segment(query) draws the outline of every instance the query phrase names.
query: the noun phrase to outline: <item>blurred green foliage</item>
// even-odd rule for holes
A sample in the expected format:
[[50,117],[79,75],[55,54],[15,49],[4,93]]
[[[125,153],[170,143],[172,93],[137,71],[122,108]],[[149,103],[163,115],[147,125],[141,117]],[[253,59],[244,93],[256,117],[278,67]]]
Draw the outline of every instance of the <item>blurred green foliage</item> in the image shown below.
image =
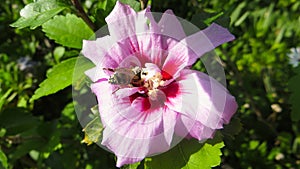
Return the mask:
[[[247,0],[243,1],[193,0],[188,1],[170,0],[166,1],[158,0],[152,2],[152,11],[161,12],[167,9],[172,9],[176,15],[189,20],[202,29],[212,22],[216,22],[227,28],[236,36],[236,40],[220,47],[216,51],[224,63],[229,90],[237,98],[239,109],[233,124],[226,127],[223,132],[225,146],[222,150],[223,154],[220,168],[274,168],[278,169],[289,168],[297,168],[300,164],[300,123],[292,117],[299,117],[300,110],[295,108],[291,117],[291,107],[296,107],[298,97],[289,103],[291,91],[298,93],[297,80],[288,89],[288,81],[298,72],[288,64],[287,54],[292,47],[300,46],[300,2],[296,0]],[[81,143],[84,137],[81,126],[78,121],[72,102],[72,91],[70,86],[64,85],[49,95],[38,99],[33,102],[29,101],[38,87],[58,65],[70,61],[79,55],[78,41],[73,42],[76,45],[64,46],[65,41],[59,37],[47,38],[43,32],[50,33],[54,31],[51,26],[51,20],[55,25],[55,19],[49,20],[59,12],[58,18],[74,17],[78,11],[73,7],[71,1],[53,0],[47,5],[38,7],[33,15],[23,15],[21,21],[16,22],[20,17],[19,11],[33,1],[27,0],[3,0],[0,4],[0,136],[0,168],[84,168],[88,169],[97,168],[115,168],[115,156],[93,144],[88,146]],[[105,24],[104,19],[114,6],[116,0],[82,0],[83,7],[98,29]],[[124,1],[139,11],[139,1],[131,0]],[[225,136],[230,132],[234,132],[234,136]],[[84,38],[90,34],[86,31],[87,35],[83,35],[78,38]],[[12,22],[14,27],[26,27],[21,29],[11,27]],[[29,6],[26,11],[34,9]],[[242,129],[237,127],[241,123]],[[24,23],[24,19],[29,21]]]

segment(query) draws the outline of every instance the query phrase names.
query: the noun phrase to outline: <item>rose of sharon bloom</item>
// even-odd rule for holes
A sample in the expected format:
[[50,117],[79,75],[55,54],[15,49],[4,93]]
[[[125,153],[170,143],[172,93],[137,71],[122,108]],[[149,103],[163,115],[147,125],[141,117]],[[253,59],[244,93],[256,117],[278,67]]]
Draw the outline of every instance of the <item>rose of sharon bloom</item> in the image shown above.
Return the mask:
[[145,157],[164,152],[170,149],[172,145],[178,143],[179,138],[194,138],[201,140],[212,138],[216,129],[219,129],[228,122],[237,109],[237,104],[234,97],[228,93],[225,87],[215,80],[207,75],[189,68],[200,56],[221,44],[235,39],[226,29],[216,24],[187,37],[180,23],[171,10],[165,12],[158,23],[154,20],[149,8],[137,13],[127,5],[118,2],[106,20],[110,35],[99,38],[93,41],[84,41],[82,51],[83,55],[92,61],[97,66],[85,72],[93,82],[91,89],[97,98],[101,120],[104,126],[102,144],[117,155],[117,167],[140,161]]

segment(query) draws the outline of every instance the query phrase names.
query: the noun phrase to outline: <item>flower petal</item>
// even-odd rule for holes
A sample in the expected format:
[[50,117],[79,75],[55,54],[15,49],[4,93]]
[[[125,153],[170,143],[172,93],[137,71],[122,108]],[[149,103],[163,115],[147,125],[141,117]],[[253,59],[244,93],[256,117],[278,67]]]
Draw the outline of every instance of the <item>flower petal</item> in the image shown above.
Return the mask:
[[[128,116],[120,116],[118,113],[110,112],[115,114],[109,119],[109,122],[103,132],[103,137],[102,144],[104,145],[114,152],[118,158],[117,163],[117,168],[125,164],[133,163],[141,160],[147,156],[166,151],[170,148],[171,143],[175,125],[176,121],[177,114],[172,111],[169,111],[163,108],[160,108],[147,113],[135,113],[134,118],[137,118],[137,120],[129,119]],[[132,114],[132,108],[129,113],[128,108],[126,114]],[[155,119],[152,119],[148,116],[154,116],[152,115],[156,116]]]
[[112,93],[118,88],[113,85],[110,85],[107,80],[108,79],[102,79],[101,81],[97,81],[96,83],[91,84],[91,88],[92,92],[96,95],[99,109],[100,114],[101,112],[101,117],[109,117],[110,115],[110,113],[104,110],[109,110],[110,108],[114,106],[115,102],[114,101],[115,99]]
[[185,38],[181,41],[183,43],[187,45],[196,55],[192,55],[189,61],[188,65],[192,65],[197,59],[205,53],[209,51],[226,42],[234,40],[235,37],[226,29],[222,27],[217,24],[214,23],[202,31],[200,31]]
[[104,73],[103,69],[96,66],[97,67],[94,67],[86,71],[85,72],[86,75],[94,82],[98,81],[100,79],[107,79],[110,77],[105,73]]
[[177,45],[169,51],[168,55],[161,69],[170,75],[174,78],[176,78],[179,74],[180,71],[187,66],[188,66],[188,62],[191,55],[190,53],[191,51],[185,45],[181,43],[177,43]]
[[89,59],[97,66],[104,68],[109,68],[126,67],[130,65],[134,65],[141,66],[139,59],[135,56],[138,52],[138,45],[133,45],[133,43],[137,43],[138,42],[133,42],[134,39],[127,38],[119,41],[120,42],[114,43],[112,40],[110,36],[103,36],[105,37],[98,38],[94,41],[89,41],[85,40],[83,41],[83,45],[82,54]]
[[143,65],[147,62],[151,62],[157,65],[157,66],[161,68],[163,63],[165,59],[168,54],[168,49],[178,42],[168,37],[155,33],[151,33],[147,32],[149,33],[145,33],[137,35],[138,45],[139,43],[140,59]]
[[137,34],[137,37],[141,54],[142,57],[146,56],[151,59],[149,60],[156,65],[161,68],[164,61],[168,54],[169,49],[173,48],[178,42],[180,40],[185,37],[185,34],[182,27],[180,23],[176,17],[171,10],[167,10],[163,15],[159,23],[156,23],[150,11],[146,11],[145,16],[147,16],[150,22],[149,29],[148,31],[142,32],[139,34]]
[[205,126],[206,125],[201,124],[201,122],[197,121],[194,119],[192,119],[184,115],[180,115],[179,119],[176,124],[175,129],[176,136],[177,135],[183,137],[192,137],[198,139],[199,141],[211,138],[213,137],[215,130]]
[[142,97],[136,97],[138,98],[134,99],[131,105],[134,109],[140,112],[143,112],[147,110],[151,107],[151,104],[148,98]]
[[160,26],[161,33],[165,36],[172,37],[170,38],[175,39],[179,41],[184,38],[186,37],[185,33],[182,26],[177,18],[174,14],[172,10],[168,10],[166,11],[165,11],[160,20],[158,24],[159,28]]
[[[121,58],[116,62],[118,63],[124,58],[131,55],[137,55],[141,58],[140,60],[143,64],[143,55],[140,55],[141,53],[139,49],[139,44],[136,36],[140,33],[144,33],[148,31],[149,27],[147,23],[148,18],[146,16],[150,11],[149,7],[142,11],[137,13],[128,5],[123,4],[117,1],[115,6],[112,12],[105,19],[107,23],[111,38],[118,43],[117,47],[128,50],[122,53],[127,55],[120,56],[120,55],[115,56],[115,52],[110,53],[110,56],[115,59],[115,57]],[[120,54],[122,50],[118,50],[119,54]]]
[[228,123],[231,117],[235,112],[237,108],[237,104],[234,97],[228,93],[227,89],[214,79],[201,72],[189,70],[182,70],[180,76],[181,77],[177,79],[178,81],[171,84],[167,88],[163,90],[167,96],[167,100],[165,104],[171,109],[187,116],[192,119],[195,119],[200,122],[204,125],[213,129],[222,128],[223,123]]
[[109,49],[113,46],[114,42],[111,38],[110,36],[103,36],[105,37],[98,38],[95,40],[83,40],[83,43],[82,54],[93,62],[96,66],[103,67],[110,67],[110,66],[115,64],[114,60],[110,58],[106,58],[110,56],[107,56],[106,54]]
[[128,97],[138,92],[139,90],[139,88],[137,87],[133,87],[131,88],[122,88],[116,91],[115,93],[116,97],[121,98]]
[[149,30],[149,27],[147,23],[147,20],[154,21],[150,12],[150,7],[148,7],[144,10],[137,13],[128,5],[120,3],[122,2],[117,1],[115,6],[111,13],[105,18],[106,21],[108,25],[108,27],[110,34],[115,41],[121,40],[127,38],[135,38],[135,35],[139,33],[143,33]]
[[160,23],[156,23],[151,13],[149,12],[148,11],[147,16],[149,19],[151,24],[150,25],[150,29],[148,34],[144,33],[141,35],[137,36],[142,54],[148,56],[152,62],[161,68],[163,63],[164,63],[168,55],[168,51],[174,47],[178,42],[186,36],[182,27],[180,23],[176,17],[173,13],[172,10],[167,10],[162,16],[159,22]]
[[120,62],[119,67],[124,68],[132,68],[136,66],[141,67],[141,64],[139,60],[136,56],[129,56],[125,58]]
[[122,2],[117,1],[115,6],[110,14],[105,18],[106,22],[108,25],[108,27],[110,34],[115,41],[129,37],[135,34],[135,26],[136,12],[128,5],[120,3]]
[[165,107],[161,107],[154,109],[152,108],[142,112],[131,105],[130,97],[121,98],[111,93],[114,89],[114,86],[109,84],[107,80],[94,83],[91,86],[92,91],[96,94],[98,102],[101,120],[105,127],[103,133],[103,137],[102,144],[108,148],[116,154],[118,158],[117,166],[130,163],[136,162],[141,160],[145,157],[156,153],[160,153],[168,150],[170,146],[173,137],[175,124],[176,124],[177,113]]

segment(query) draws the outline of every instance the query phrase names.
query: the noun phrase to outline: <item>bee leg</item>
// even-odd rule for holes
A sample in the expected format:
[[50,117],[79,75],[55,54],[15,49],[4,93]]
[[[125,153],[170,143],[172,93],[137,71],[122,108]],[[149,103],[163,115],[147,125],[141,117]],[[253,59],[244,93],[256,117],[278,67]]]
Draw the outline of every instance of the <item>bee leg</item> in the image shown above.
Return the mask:
[[111,93],[113,94],[119,90],[120,89],[122,88],[119,87],[114,91]]
[[111,68],[103,68],[103,70],[107,70],[113,72],[115,72],[115,70]]

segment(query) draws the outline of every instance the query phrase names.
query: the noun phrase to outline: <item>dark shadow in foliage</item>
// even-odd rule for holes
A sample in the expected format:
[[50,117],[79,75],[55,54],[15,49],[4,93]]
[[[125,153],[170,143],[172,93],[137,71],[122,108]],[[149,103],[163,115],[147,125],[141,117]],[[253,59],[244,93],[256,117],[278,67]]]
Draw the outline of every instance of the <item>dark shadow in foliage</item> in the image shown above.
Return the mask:
[[33,112],[33,115],[42,116],[43,116],[44,120],[48,121],[59,118],[61,115],[62,110],[64,109],[65,105],[71,101],[71,87],[69,87],[56,93],[45,97],[43,97],[35,101]]

